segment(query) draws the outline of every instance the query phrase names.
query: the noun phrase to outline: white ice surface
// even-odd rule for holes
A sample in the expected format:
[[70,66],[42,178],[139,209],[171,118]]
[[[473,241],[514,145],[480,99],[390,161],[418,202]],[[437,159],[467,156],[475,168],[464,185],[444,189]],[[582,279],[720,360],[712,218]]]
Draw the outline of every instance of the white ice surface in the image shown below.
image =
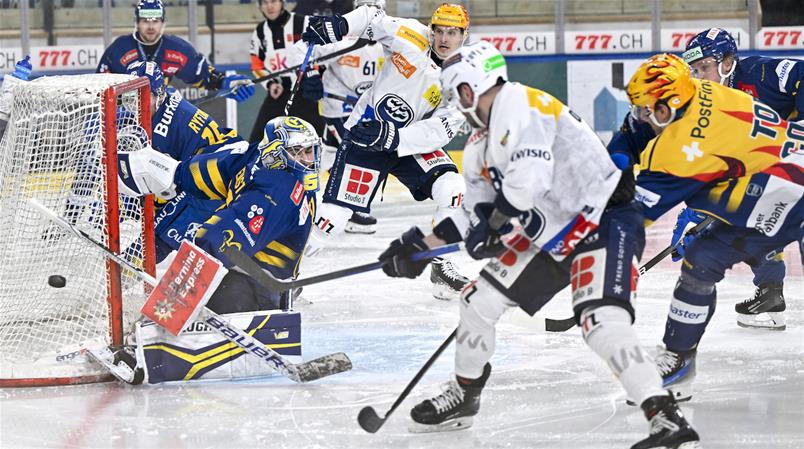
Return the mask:
[[[337,350],[350,354],[354,370],[307,385],[298,385],[278,376],[260,380],[131,387],[115,384],[0,390],[0,448],[294,448],[550,448],[626,448],[647,435],[648,427],[639,409],[625,405],[623,391],[603,363],[583,343],[577,328],[565,333],[545,333],[543,317],[564,318],[571,314],[566,290],[533,319],[517,311],[502,318],[491,379],[483,394],[481,410],[472,429],[438,434],[412,434],[407,431],[409,408],[434,392],[451,375],[453,352],[450,347],[377,434],[367,434],[355,423],[359,409],[370,404],[382,415],[425,361],[457,324],[456,302],[440,302],[430,297],[428,275],[415,280],[392,280],[377,271],[306,288],[297,307],[303,314],[303,352],[305,360]],[[682,407],[703,438],[704,448],[804,448],[804,285],[798,250],[788,247],[787,330],[780,333],[737,328],[733,304],[753,294],[750,272],[743,266],[734,270],[719,286],[719,307],[700,345],[695,397]],[[375,236],[347,236],[301,274],[305,276],[374,260],[388,242],[412,224],[428,227],[433,205],[413,202],[398,186],[389,183],[384,202],[374,209],[381,228]],[[652,350],[662,339],[665,316],[679,267],[665,261],[640,279],[636,329],[644,346]],[[668,244],[670,221],[664,220],[648,230],[649,242],[645,260]],[[476,273],[482,265],[462,255],[456,259],[465,274]]]

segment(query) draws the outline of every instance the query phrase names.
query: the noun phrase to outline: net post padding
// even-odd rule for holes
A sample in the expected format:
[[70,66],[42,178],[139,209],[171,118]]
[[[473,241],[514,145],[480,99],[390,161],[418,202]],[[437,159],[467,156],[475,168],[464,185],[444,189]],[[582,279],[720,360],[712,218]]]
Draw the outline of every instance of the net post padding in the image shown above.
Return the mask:
[[[28,198],[35,198],[82,230],[153,275],[155,268],[153,197],[143,201],[119,195],[117,185],[117,151],[135,151],[150,141],[150,91],[147,79],[126,75],[92,74],[86,75],[43,77],[14,89],[14,107],[5,136],[0,141],[0,244],[0,351],[0,387],[64,385],[100,382],[113,379],[103,369],[91,363],[81,349],[85,345],[121,344],[148,292],[144,284],[73,236],[60,233],[27,204]],[[68,282],[63,289],[47,285],[48,274],[63,274]]]

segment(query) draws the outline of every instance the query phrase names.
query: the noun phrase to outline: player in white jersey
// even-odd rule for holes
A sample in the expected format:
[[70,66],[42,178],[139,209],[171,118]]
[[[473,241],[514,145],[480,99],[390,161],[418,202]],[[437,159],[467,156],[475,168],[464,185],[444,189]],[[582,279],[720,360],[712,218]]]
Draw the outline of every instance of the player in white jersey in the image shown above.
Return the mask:
[[[462,45],[467,36],[469,17],[464,7],[446,3],[437,8],[428,27],[415,20],[387,16],[383,10],[375,6],[362,6],[343,16],[320,17],[312,20],[302,39],[309,43],[324,45],[340,40],[345,36],[361,36],[378,42],[382,47],[386,60],[371,88],[361,95],[344,126],[346,131],[334,163],[310,241],[308,254],[315,254],[335,235],[340,234],[353,211],[369,212],[371,203],[390,172],[406,186],[418,202],[430,198],[437,202],[436,222],[460,205],[465,187],[454,163],[442,148],[454,137],[464,120],[462,114],[441,102],[440,67],[443,58]],[[434,296],[443,299],[455,298],[468,280],[458,274],[450,262],[440,258],[433,261],[431,275],[434,285]]]
[[[418,228],[409,229],[380,256],[384,271],[391,276],[416,277],[424,268],[421,262],[412,262],[409,255],[433,247],[463,240],[470,255],[477,259],[491,258],[476,280],[461,293],[460,320],[456,335],[455,378],[448,382],[442,393],[413,407],[414,430],[432,431],[468,427],[479,408],[481,391],[490,375],[496,324],[503,313],[516,305],[532,315],[568,284],[572,285],[573,308],[587,345],[607,363],[628,394],[640,403],[651,425],[650,436],[632,448],[697,448],[698,435],[688,424],[671,395],[661,388],[662,381],[648,355],[644,353],[631,326],[635,316],[631,300],[636,287],[636,265],[644,246],[645,236],[640,206],[634,200],[635,179],[618,170],[591,128],[549,93],[508,81],[505,59],[491,44],[484,42],[465,46],[445,61],[441,78],[445,96],[477,130],[464,149],[464,175],[468,189],[461,209],[436,225],[433,233],[426,237]],[[523,228],[504,237],[515,217]]]
[[[344,125],[360,96],[371,87],[384,61],[383,47],[370,40],[369,44],[330,61],[326,61],[309,69],[302,79],[301,93],[303,97],[318,102],[320,112],[325,124],[322,138],[324,151],[322,155],[321,171],[329,170],[333,165],[336,153],[345,132]],[[375,232],[377,220],[371,215],[360,212],[354,212],[345,227],[345,232],[350,233],[371,234]],[[315,59],[354,45],[358,38],[347,36],[340,41],[326,45],[314,47],[311,57]],[[366,4],[381,5],[385,0],[355,0],[355,8]],[[306,47],[302,41],[296,45]],[[298,50],[302,53],[307,48]]]

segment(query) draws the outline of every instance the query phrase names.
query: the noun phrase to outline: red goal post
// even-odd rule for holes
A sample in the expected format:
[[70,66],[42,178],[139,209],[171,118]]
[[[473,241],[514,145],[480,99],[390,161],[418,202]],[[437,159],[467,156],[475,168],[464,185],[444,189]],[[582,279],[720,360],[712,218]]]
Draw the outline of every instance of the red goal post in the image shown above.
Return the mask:
[[[76,237],[65,233],[42,217],[27,201],[34,198],[146,272],[155,274],[154,223],[153,197],[134,198],[119,194],[117,180],[117,151],[136,151],[149,141],[151,133],[150,91],[147,79],[128,75],[91,74],[85,75],[44,77],[14,87],[13,106],[5,134],[0,139],[0,387],[60,385],[98,382],[112,379],[102,368],[93,364],[81,350],[86,345],[121,345],[149,291],[147,286]],[[66,277],[66,286],[59,288],[47,284],[50,274]]]

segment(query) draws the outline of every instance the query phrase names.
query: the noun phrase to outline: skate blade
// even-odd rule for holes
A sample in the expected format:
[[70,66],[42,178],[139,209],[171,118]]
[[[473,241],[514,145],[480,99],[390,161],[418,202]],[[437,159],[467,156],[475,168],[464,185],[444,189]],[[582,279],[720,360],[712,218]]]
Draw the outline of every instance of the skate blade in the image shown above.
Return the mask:
[[699,441],[690,441],[692,442],[688,442],[680,444],[677,449],[703,449],[703,447]]
[[738,326],[745,328],[761,329],[768,330],[781,331],[786,329],[786,324],[783,312],[764,312],[756,315],[742,314],[737,313],[737,322]]
[[448,285],[434,282],[433,284],[432,294],[434,298],[440,300],[445,301],[449,301],[454,300],[459,298],[461,292],[451,289]]
[[414,422],[409,425],[409,431],[412,433],[427,433],[442,432],[462,430],[471,427],[473,423],[473,417],[461,417],[445,421],[439,424],[423,424]]
[[352,234],[372,234],[376,233],[376,225],[362,225],[351,222],[347,222],[346,226],[344,228],[344,232]]

